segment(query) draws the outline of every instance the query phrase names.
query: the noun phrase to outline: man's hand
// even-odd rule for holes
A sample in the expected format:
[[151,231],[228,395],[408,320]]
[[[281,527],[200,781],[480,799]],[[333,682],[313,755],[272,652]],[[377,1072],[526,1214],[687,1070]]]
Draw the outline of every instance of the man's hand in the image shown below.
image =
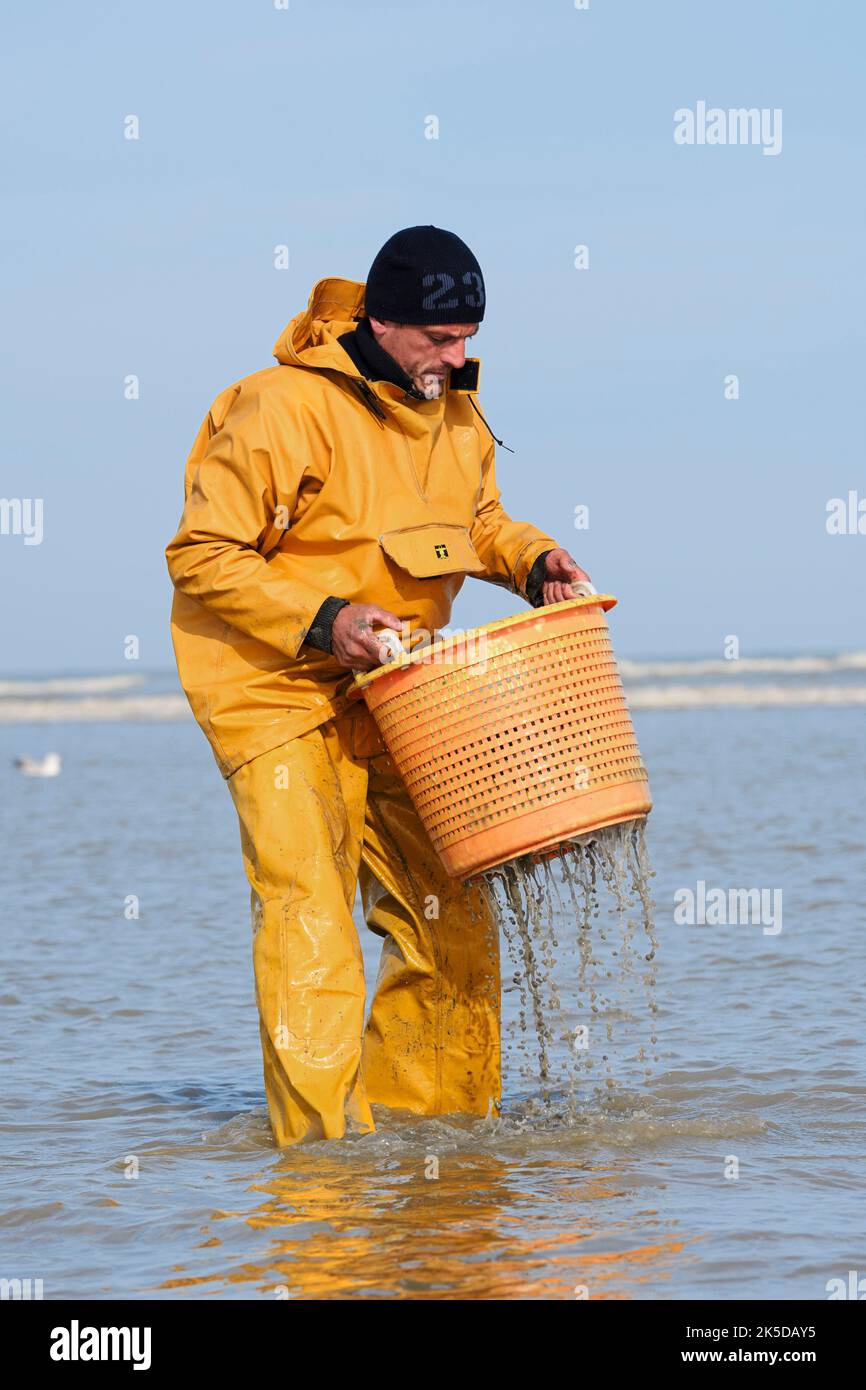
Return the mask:
[[574,595],[571,590],[571,585],[582,581],[591,582],[589,576],[577,564],[565,549],[560,548],[550,551],[547,556],[545,570],[545,581],[542,587],[543,603],[546,605],[572,599]]
[[341,608],[333,622],[332,633],[332,654],[340,665],[351,670],[369,670],[386,663],[392,657],[388,647],[378,641],[373,631],[373,624],[394,629],[400,634],[402,626],[401,621],[396,615],[374,604],[349,604]]

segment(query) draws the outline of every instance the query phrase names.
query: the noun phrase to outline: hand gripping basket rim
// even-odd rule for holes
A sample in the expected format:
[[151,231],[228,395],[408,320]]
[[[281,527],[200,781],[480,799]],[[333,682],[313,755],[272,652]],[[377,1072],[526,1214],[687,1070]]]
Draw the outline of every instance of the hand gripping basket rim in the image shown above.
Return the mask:
[[360,691],[378,678],[413,664],[424,665],[432,660],[438,661],[448,648],[469,645],[480,637],[485,637],[519,625],[537,621],[539,617],[571,608],[601,607],[605,611],[612,609],[619,601],[610,594],[597,594],[530,609],[448,637],[418,648],[372,670],[355,673],[353,691]]

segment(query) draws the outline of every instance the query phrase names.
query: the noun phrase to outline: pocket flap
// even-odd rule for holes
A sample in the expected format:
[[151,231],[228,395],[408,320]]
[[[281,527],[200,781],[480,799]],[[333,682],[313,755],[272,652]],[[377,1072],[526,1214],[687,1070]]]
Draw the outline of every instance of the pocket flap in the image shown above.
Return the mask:
[[455,573],[484,573],[485,567],[473,546],[467,527],[448,523],[428,523],[392,531],[379,535],[379,543],[390,558],[415,578],[429,578]]

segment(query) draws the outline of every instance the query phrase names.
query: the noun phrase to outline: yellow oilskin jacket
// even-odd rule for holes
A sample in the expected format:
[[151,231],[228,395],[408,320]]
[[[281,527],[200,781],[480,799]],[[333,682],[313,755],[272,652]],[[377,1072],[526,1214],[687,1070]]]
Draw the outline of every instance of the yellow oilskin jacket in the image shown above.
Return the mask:
[[329,655],[303,642],[321,604],[329,596],[381,605],[417,629],[433,633],[449,623],[452,604],[468,573],[500,584],[525,597],[525,583],[535,558],[558,543],[531,524],[511,520],[501,505],[494,472],[494,440],[465,393],[446,384],[439,399],[419,401],[388,381],[366,381],[337,340],[363,317],[364,284],[326,277],[315,284],[306,310],[291,320],[273,348],[278,365],[253,373],[227,388],[214,400],[186,462],[184,511],[165,555],[175,591],[170,626],[181,683],[226,779],[245,762],[341,713],[351,702],[352,676]]

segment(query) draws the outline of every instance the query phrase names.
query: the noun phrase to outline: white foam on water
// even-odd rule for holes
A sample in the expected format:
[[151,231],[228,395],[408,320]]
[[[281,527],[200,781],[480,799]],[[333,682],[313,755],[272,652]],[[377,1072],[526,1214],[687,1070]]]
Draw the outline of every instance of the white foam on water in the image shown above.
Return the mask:
[[794,676],[853,670],[866,670],[866,651],[856,651],[829,656],[761,657],[742,657],[735,660],[715,659],[678,659],[644,662],[618,658],[617,665],[621,675],[630,679],[642,679],[648,677],[691,677],[719,674],[732,678],[745,674],[781,674]]
[[[863,706],[866,702],[866,686],[843,677],[866,669],[866,652],[849,652],[834,656],[746,657],[733,661],[703,659],[637,662],[621,658],[617,663],[631,709],[678,710],[693,708],[754,707]],[[134,692],[150,679],[147,673],[8,679],[0,681],[0,724],[129,722],[134,723],[185,722],[192,717],[187,701],[179,691]],[[773,683],[748,679],[760,674],[780,677]]]
[[[732,685],[719,686],[647,685],[626,688],[630,709],[677,710],[693,708],[754,707],[861,706],[866,704],[866,686],[808,686],[799,687]],[[183,695],[163,693],[125,697],[100,696],[41,699],[0,698],[0,724],[34,723],[163,722],[185,722],[192,717],[187,700]]]
[[17,697],[80,694],[100,694],[126,690],[143,683],[145,677],[137,673],[107,676],[55,677],[39,679],[14,679],[0,680],[0,697]]
[[185,695],[155,694],[122,698],[98,696],[52,700],[32,699],[0,699],[0,724],[35,723],[45,724],[54,723],[128,722],[139,723],[164,722],[181,722],[193,718]]
[[652,685],[627,687],[628,702],[631,709],[681,709],[703,707],[779,707],[805,706],[857,706],[866,704],[866,686],[816,684],[801,686],[732,684],[720,685],[674,685]]

